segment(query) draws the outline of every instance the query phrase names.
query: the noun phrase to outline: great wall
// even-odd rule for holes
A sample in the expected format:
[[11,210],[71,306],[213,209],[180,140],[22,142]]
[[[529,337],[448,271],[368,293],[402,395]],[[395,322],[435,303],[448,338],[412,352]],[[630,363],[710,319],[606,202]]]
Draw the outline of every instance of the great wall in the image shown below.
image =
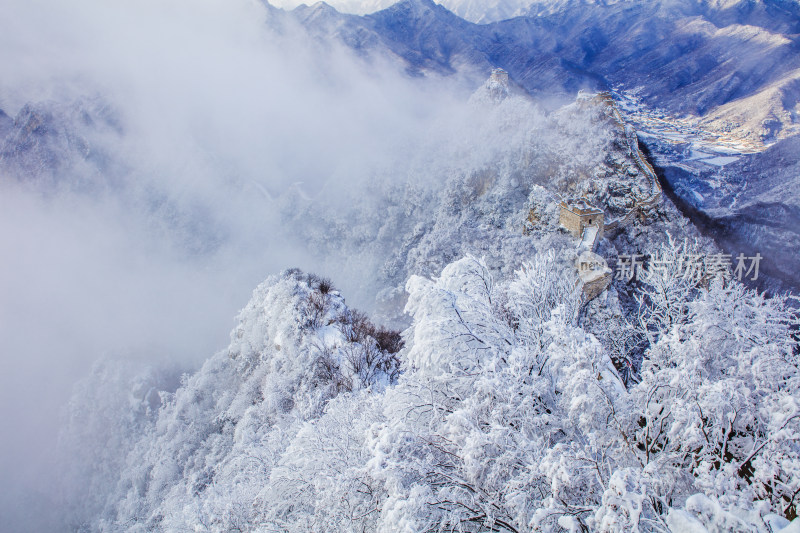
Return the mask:
[[597,243],[604,235],[615,231],[632,222],[636,216],[643,217],[662,201],[662,190],[654,169],[645,158],[639,147],[638,137],[634,128],[626,123],[617,108],[610,93],[604,92],[593,96],[591,100],[605,104],[611,112],[611,116],[624,133],[631,158],[647,181],[649,194],[644,197],[633,196],[633,206],[622,216],[606,221],[604,211],[583,199],[573,204],[563,201],[560,205],[559,224],[580,239],[578,246],[580,256],[576,265],[585,300],[589,301],[598,295],[610,285],[612,273],[603,258],[594,253]]
[[650,195],[644,198],[638,198],[634,196],[634,205],[625,215],[608,221],[605,225],[605,231],[612,232],[622,226],[630,223],[637,214],[642,214],[659,204],[662,198],[662,190],[654,169],[644,157],[639,147],[638,138],[634,128],[624,121],[610,93],[606,92],[597,95],[598,99],[602,100],[610,109],[615,122],[624,130],[630,154],[640,172],[644,175],[648,182]]

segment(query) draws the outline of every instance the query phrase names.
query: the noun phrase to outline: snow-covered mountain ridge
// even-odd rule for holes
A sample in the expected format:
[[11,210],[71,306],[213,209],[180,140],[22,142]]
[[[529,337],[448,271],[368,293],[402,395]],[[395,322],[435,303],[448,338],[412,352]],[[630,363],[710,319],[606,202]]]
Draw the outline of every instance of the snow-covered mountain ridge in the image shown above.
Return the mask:
[[[398,333],[374,327],[364,315],[348,308],[328,280],[293,270],[269,278],[254,291],[251,301],[240,313],[228,349],[212,357],[193,376],[184,376],[176,392],[157,391],[159,374],[125,376],[99,365],[81,389],[120,387],[111,394],[131,394],[130,404],[82,405],[83,398],[76,396],[70,408],[72,431],[64,440],[63,449],[71,471],[70,486],[85,485],[95,487],[89,499],[83,494],[67,495],[73,513],[70,526],[117,530],[175,530],[188,526],[217,530],[221,524],[250,523],[267,508],[239,514],[245,509],[224,509],[231,500],[243,502],[259,493],[269,501],[268,488],[263,485],[277,455],[282,453],[306,421],[318,419],[340,393],[346,391],[369,402],[363,391],[380,392],[396,381],[400,364],[395,354],[403,345]],[[94,428],[93,442],[104,450],[105,460],[98,465],[95,451],[84,448],[84,425]],[[118,417],[136,421],[125,428]],[[277,444],[275,449],[264,448],[267,440]],[[151,388],[151,392],[141,396],[134,391]],[[130,417],[127,409],[142,413],[139,417]]]
[[[184,377],[176,392],[136,393],[150,386],[141,376],[110,381],[101,367],[79,390],[113,386],[132,402],[100,406],[80,394],[70,405],[73,423],[64,440],[79,484],[94,488],[92,501],[73,493],[72,527],[86,531],[218,530],[284,531],[428,531],[444,526],[477,532],[489,527],[505,532],[582,530],[603,531],[796,531],[782,515],[797,481],[798,373],[788,356],[794,347],[790,329],[797,319],[782,300],[765,300],[735,284],[716,283],[692,296],[688,293],[672,294],[688,306],[687,320],[679,326],[682,338],[655,314],[652,322],[668,328],[652,345],[640,382],[626,389],[601,344],[577,324],[581,298],[550,252],[537,255],[506,281],[495,279],[482,261],[471,256],[451,263],[434,280],[413,276],[407,286],[412,326],[404,334],[406,347],[395,341],[384,347],[367,322],[353,314],[326,281],[293,270],[263,282],[240,315],[228,349],[209,359],[198,372]],[[89,443],[80,438],[86,426],[100,429]],[[717,323],[736,327],[720,335]],[[104,464],[98,464],[95,447],[103,450]],[[131,423],[129,411],[145,413]],[[731,312],[742,318],[730,323]]]
[[[92,72],[67,70],[70,91],[25,105],[24,98],[0,117],[0,200],[6,222],[1,333],[23,332],[4,344],[13,366],[44,353],[139,351],[157,367],[141,373],[135,364],[101,363],[75,390],[55,472],[65,473],[61,505],[52,505],[67,530],[94,531],[485,531],[785,531],[795,530],[800,472],[796,299],[752,293],[723,272],[704,269],[729,243],[680,215],[684,196],[729,224],[727,233],[754,243],[773,236],[794,246],[793,145],[790,86],[781,82],[793,72],[792,3],[550,2],[539,14],[487,25],[471,24],[428,0],[408,1],[365,17],[344,15],[323,4],[288,12],[246,1],[215,0],[201,5],[180,0],[171,18],[158,1],[129,10],[167,16],[168,39],[153,33],[115,48]],[[253,291],[222,352],[207,333],[231,296],[292,264],[333,277],[340,292],[325,279],[293,268],[270,277]],[[697,122],[724,107],[724,121],[744,120],[753,154],[719,153]],[[562,221],[561,202],[600,208],[608,225],[596,241]],[[579,273],[583,248],[593,248],[608,283],[590,295]],[[736,106],[767,89],[768,101],[790,115],[738,114]],[[44,390],[19,379],[3,408],[37,403]],[[0,529],[23,530],[34,513],[26,505],[15,523],[11,498],[0,503]],[[641,129],[669,194],[659,195],[633,128]],[[154,48],[168,45],[137,68],[130,48]],[[194,341],[155,347],[146,341],[183,335]],[[73,340],[111,338],[107,351]],[[196,8],[221,10],[195,27]],[[178,361],[185,374],[159,369],[162,360]],[[370,311],[371,319],[349,307],[342,294]],[[50,378],[76,360],[63,355]],[[231,6],[241,17],[221,17]],[[97,263],[124,274],[109,276]],[[666,129],[646,131],[658,119]]]
[[[617,4],[633,4],[643,0],[439,0],[438,3],[460,17],[471,22],[487,24],[525,15],[538,16],[555,13],[577,6],[611,6]],[[698,9],[723,13],[729,18],[754,13],[761,15],[765,12],[779,12],[785,10],[790,10],[794,7],[791,2],[739,0],[705,0],[692,3]],[[394,5],[395,0],[328,0],[327,4],[343,13],[362,15],[370,14]],[[307,4],[299,0],[273,0],[272,4],[283,9],[292,9],[300,5],[317,5],[322,2]]]
[[[433,276],[450,262],[466,254],[484,255],[492,271],[504,276],[511,275],[529,256],[552,247],[562,253],[565,266],[575,259],[574,244],[558,228],[558,201],[584,197],[604,209],[608,221],[627,216],[641,200],[652,197],[654,184],[637,162],[638,153],[632,153],[627,130],[606,98],[586,95],[552,112],[546,112],[527,96],[497,90],[496,82],[490,79],[470,97],[469,111],[450,129],[425,141],[410,172],[418,178],[402,184],[405,167],[389,168],[370,182],[367,195],[352,197],[341,210],[320,209],[318,199],[290,193],[285,196],[285,224],[316,254],[335,265],[337,257],[361,272],[362,279],[377,279],[377,307],[383,319],[402,324],[403,288],[409,275]],[[646,249],[663,241],[666,230],[677,236],[697,236],[695,231],[669,202],[653,207],[648,217],[636,217],[608,238],[622,237],[620,253],[646,253]],[[628,231],[637,233],[636,242],[624,242]],[[449,131],[458,131],[459,142],[452,142]],[[441,181],[441,187],[423,185]],[[608,250],[612,259],[619,252]],[[535,212],[536,224],[529,223]],[[333,183],[329,195],[336,194]]]
[[[323,26],[318,18],[307,20],[305,14],[316,8],[300,8],[296,11],[313,31],[322,31],[362,50],[365,40],[352,38],[356,32],[375,35],[366,48],[387,48],[405,61],[410,69],[450,73],[462,65],[470,65],[488,74],[489,67],[503,67],[515,81],[534,94],[551,94],[583,87],[596,90],[616,89],[635,90],[645,103],[681,116],[709,117],[707,126],[738,129],[749,135],[768,140],[797,122],[796,99],[791,81],[800,65],[796,52],[800,21],[800,9],[792,2],[739,2],[734,5],[698,2],[571,2],[538,5],[545,11],[485,25],[470,24],[426,0],[408,0],[364,17],[347,16],[327,9]],[[747,98],[763,93],[775,120],[762,132],[762,124],[743,122],[732,126],[729,118],[735,115],[736,100],[745,108]],[[765,94],[783,90],[783,99],[768,98]]]
[[[506,69],[513,80],[534,95],[573,93],[583,86],[596,90],[611,88],[624,99],[634,97],[639,108],[626,107],[631,122],[643,133],[653,155],[676,172],[667,172],[667,178],[689,170],[691,186],[674,185],[680,200],[696,207],[702,215],[719,222],[708,230],[731,252],[763,250],[772,256],[764,274],[770,278],[761,288],[777,291],[797,287],[795,274],[799,265],[780,250],[793,249],[797,229],[792,217],[779,217],[777,225],[761,226],[756,222],[730,225],[726,219],[739,217],[735,204],[723,215],[724,205],[717,205],[712,212],[696,201],[703,189],[719,182],[746,184],[759,192],[778,182],[763,179],[764,172],[751,172],[757,165],[745,163],[735,168],[739,175],[724,171],[723,165],[763,150],[777,142],[798,135],[800,123],[800,90],[795,78],[800,67],[797,51],[800,14],[793,2],[552,2],[535,4],[530,15],[485,25],[465,25],[463,20],[424,1],[409,1],[365,17],[348,17],[348,25],[375,36],[359,50],[382,49],[395,56],[413,73],[486,72],[496,66]],[[342,27],[332,34],[350,43],[350,31]],[[794,183],[796,177],[788,167],[775,170]],[[783,207],[792,211],[791,193]],[[343,16],[332,12],[328,14],[330,20]],[[309,23],[312,33],[320,28]]]
[[[629,142],[630,128],[620,123],[609,95],[581,95],[576,101],[548,114],[525,97],[498,89],[502,82],[492,78],[474,94],[461,124],[462,145],[431,144],[439,159],[422,156],[424,176],[451,173],[443,187],[420,191],[418,182],[399,183],[392,173],[372,182],[373,191],[348,211],[326,210],[312,198],[290,193],[284,198],[289,222],[325,256],[339,252],[374,269],[378,259],[395,265],[387,280],[402,280],[410,326],[402,334],[376,327],[323,278],[290,269],[261,283],[239,316],[229,347],[183,378],[175,391],[158,388],[163,376],[115,374],[103,366],[80,387],[70,406],[72,421],[63,438],[73,469],[66,486],[92,486],[97,499],[69,498],[71,527],[92,531],[198,530],[415,532],[459,527],[466,531],[628,531],[794,531],[792,497],[799,464],[796,345],[792,332],[799,320],[786,298],[767,299],[734,281],[689,279],[658,271],[633,285],[620,278],[588,306],[575,282],[575,238],[558,229],[556,193],[588,197],[613,213],[624,213],[634,197],[652,194],[651,183],[641,174]],[[675,265],[714,249],[710,243],[687,240],[697,233],[666,199],[603,240],[598,251],[611,260],[618,254],[652,252]],[[80,394],[105,384],[132,398],[98,410],[94,397]],[[91,443],[104,449],[102,465],[85,439],[85,427],[100,428]],[[401,242],[399,258],[386,255]],[[685,242],[664,235],[666,227]]]

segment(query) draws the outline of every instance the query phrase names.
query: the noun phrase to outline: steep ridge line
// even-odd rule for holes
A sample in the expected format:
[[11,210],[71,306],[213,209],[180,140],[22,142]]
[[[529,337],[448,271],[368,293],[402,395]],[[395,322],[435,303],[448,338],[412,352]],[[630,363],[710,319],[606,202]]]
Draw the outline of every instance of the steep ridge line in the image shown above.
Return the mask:
[[617,123],[624,131],[628,145],[629,151],[639,170],[647,179],[651,195],[643,199],[634,198],[634,205],[624,216],[608,221],[605,225],[605,230],[613,231],[626,224],[630,223],[637,214],[646,211],[662,201],[662,189],[654,169],[644,157],[640,149],[638,137],[634,128],[625,122],[615,103],[611,94],[607,92],[597,94],[598,99],[608,105],[611,110],[612,116]]

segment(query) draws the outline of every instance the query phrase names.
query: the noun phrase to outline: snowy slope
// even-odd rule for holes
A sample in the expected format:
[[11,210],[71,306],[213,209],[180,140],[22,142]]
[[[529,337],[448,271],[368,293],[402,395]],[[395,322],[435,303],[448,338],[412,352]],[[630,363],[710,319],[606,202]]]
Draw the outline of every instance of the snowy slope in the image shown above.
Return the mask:
[[[296,271],[287,271],[264,281],[253,293],[250,303],[240,312],[229,348],[208,359],[196,373],[183,377],[175,393],[163,390],[152,374],[126,379],[124,371],[107,362],[77,390],[91,390],[92,395],[78,393],[70,406],[71,426],[63,439],[72,477],[67,479],[69,486],[93,486],[91,503],[81,491],[67,496],[72,512],[68,525],[73,528],[83,524],[110,530],[179,530],[187,526],[217,529],[256,521],[269,508],[252,504],[253,499],[271,501],[267,484],[271,470],[308,422],[319,419],[332,400],[347,390],[353,397],[343,400],[349,404],[358,397],[361,406],[367,406],[375,395],[396,381],[400,362],[394,355],[402,345],[399,334],[374,327],[364,316],[347,307],[342,296],[326,280]],[[107,392],[121,401],[92,406],[94,395]],[[91,438],[86,439],[86,427],[94,428]],[[109,425],[127,420],[128,427]],[[236,501],[244,507],[230,507]]]
[[[524,14],[534,0],[443,0],[438,3],[465,20],[477,23],[487,23],[507,19]],[[388,8],[397,2],[394,0],[329,0],[326,4],[343,13],[361,15],[370,14]],[[291,9],[306,4],[301,0],[272,0],[271,4],[284,9]],[[309,7],[316,7],[320,3],[313,3]]]
[[508,19],[525,14],[527,9],[535,2],[532,0],[441,0],[439,3],[460,17],[466,20],[477,23],[488,23]]
[[[732,161],[742,153],[760,151],[770,144],[797,135],[800,125],[797,82],[800,10],[795,2],[769,1],[694,2],[684,1],[641,2],[637,1],[597,2],[567,0],[535,3],[527,17],[483,25],[469,24],[425,0],[409,0],[367,17],[348,19],[349,28],[334,35],[346,43],[356,42],[359,52],[386,50],[412,73],[432,76],[491,71],[494,66],[506,69],[513,81],[537,97],[568,94],[572,97],[580,87],[595,90],[610,88],[639,102],[640,110],[632,110],[631,118],[644,133],[654,155],[659,155],[660,146],[677,145],[660,155],[683,168],[691,168],[693,186],[675,188],[682,200],[691,203],[719,179],[711,176],[706,184],[702,177]],[[733,181],[739,183],[752,182],[757,191],[776,184],[770,180],[758,185],[764,176],[747,165]],[[769,227],[753,228],[733,240],[749,241],[755,233],[768,240]],[[732,243],[722,229],[708,231],[723,242]],[[791,232],[792,223],[787,222],[786,230]]]
[[[555,533],[567,528],[602,531],[692,532],[772,530],[794,532],[799,524],[782,517],[784,500],[798,485],[798,369],[782,358],[793,352],[791,325],[796,318],[781,300],[767,301],[735,284],[672,294],[688,308],[689,320],[653,341],[641,382],[625,389],[603,345],[578,324],[580,296],[551,251],[535,255],[507,280],[494,278],[484,262],[471,255],[447,265],[435,279],[413,276],[407,282],[412,326],[403,334],[407,345],[380,342],[385,337],[347,308],[341,295],[316,277],[291,270],[261,283],[240,315],[228,349],[210,358],[198,371],[184,376],[175,392],[163,391],[152,378],[121,379],[100,371],[77,390],[70,407],[73,420],[63,439],[73,445],[67,460],[80,477],[74,487],[93,487],[93,506],[80,491],[69,492],[74,506],[69,528],[90,531],[232,530],[310,532],[341,531],[422,531],[458,527],[476,533],[490,527],[511,533],[531,527]],[[778,494],[764,499],[763,488],[775,486]],[[730,447],[722,460],[718,446]]]
[[[232,241],[231,263],[246,262],[274,233],[296,244],[328,274],[347,277],[381,304],[380,317],[408,327],[402,337],[353,310],[327,280],[291,268],[256,288],[231,335],[229,347],[184,376],[101,365],[75,391],[62,441],[68,529],[84,531],[466,531],[709,531],[789,528],[800,472],[796,317],[782,298],[769,300],[736,284],[662,274],[628,284],[622,279],[587,305],[573,279],[576,239],[558,227],[558,200],[585,195],[612,215],[639,214],[601,240],[598,251],[612,263],[624,255],[660,254],[678,265],[719,250],[667,201],[635,214],[635,199],[653,192],[629,140],[637,137],[614,113],[607,96],[574,95],[576,89],[626,83],[646,101],[680,113],[706,113],[768,89],[769,104],[791,107],[792,87],[781,82],[796,67],[790,3],[550,2],[534,16],[477,26],[426,0],[410,0],[365,17],[344,15],[322,4],[266,16],[271,28],[299,22],[314,36],[311,57],[337,39],[368,64],[377,57],[423,80],[466,73],[465,85],[499,64],[511,72],[512,84],[539,96],[559,96],[545,105],[490,81],[475,92],[427,103],[433,84],[413,93],[393,71],[357,78],[358,66],[319,55],[350,75],[295,76],[289,67],[250,104],[287,93],[306,95],[283,122],[276,109],[221,107],[230,114],[208,128],[190,106],[190,133],[206,141],[181,151],[169,129],[162,158],[175,148],[189,188],[150,188],[171,170],[145,150],[140,174],[110,171],[122,164],[94,141],[123,134],[101,105],[87,107],[39,103],[21,107],[12,120],[0,113],[3,173],[44,197],[74,186],[78,195],[107,188],[112,198],[141,203],[156,225],[162,220],[197,257]],[[706,179],[727,194],[754,175],[760,182],[741,187],[733,228],[761,237],[778,216],[796,217],[792,182],[769,165],[795,172],[797,148],[792,137],[739,164],[728,183]],[[210,187],[196,210],[175,198],[200,187],[203,168],[241,195],[228,202]],[[141,196],[113,196],[121,185],[107,178],[151,175]],[[376,113],[382,126],[363,133],[347,128]],[[233,138],[231,150],[213,151],[215,136]],[[742,117],[747,127],[763,126],[764,115]],[[769,132],[776,138],[792,126],[791,118]],[[307,86],[324,87],[334,98],[303,91]],[[433,115],[405,129],[409,116]],[[305,141],[322,128],[324,143]],[[400,111],[383,115],[374,101]],[[335,128],[314,120],[332,114]],[[354,148],[343,141],[350,135],[364,142]],[[725,203],[727,196],[708,194],[709,202]],[[236,165],[251,156],[249,173]],[[796,235],[789,234],[787,250],[795,250]],[[703,201],[695,183],[685,188]],[[264,211],[281,219],[269,226]],[[344,94],[358,105],[340,106]]]
[[646,141],[657,158],[666,180],[673,191],[690,209],[702,214],[701,222],[730,253],[761,254],[764,258],[759,286],[774,292],[798,289],[797,273],[800,266],[795,251],[800,244],[798,225],[800,214],[800,197],[797,192],[800,184],[800,137],[795,136],[776,143],[760,153],[721,153],[716,158],[702,159],[687,159],[685,152],[692,153],[691,145],[684,142],[660,142],[654,137],[647,137]]
[[[387,48],[402,58],[410,70],[450,74],[468,64],[487,74],[492,66],[506,69],[513,79],[532,93],[576,92],[578,88],[632,90],[649,105],[680,115],[706,116],[720,128],[732,127],[730,119],[739,103],[739,114],[754,107],[746,98],[760,98],[767,107],[759,121],[749,118],[734,126],[757,137],[766,129],[771,136],[788,134],[797,117],[793,88],[789,81],[800,66],[800,57],[796,52],[800,20],[800,9],[794,3],[778,2],[697,3],[686,1],[641,2],[637,1],[601,2],[571,1],[535,3],[529,16],[485,25],[469,24],[427,0],[407,0],[367,17],[348,19],[351,29],[333,34],[358,49]],[[356,29],[376,36],[371,46],[363,47],[363,39],[353,39]],[[314,21],[306,24],[317,32],[321,29]],[[333,9],[326,17],[338,17]],[[784,97],[772,97],[779,89]]]

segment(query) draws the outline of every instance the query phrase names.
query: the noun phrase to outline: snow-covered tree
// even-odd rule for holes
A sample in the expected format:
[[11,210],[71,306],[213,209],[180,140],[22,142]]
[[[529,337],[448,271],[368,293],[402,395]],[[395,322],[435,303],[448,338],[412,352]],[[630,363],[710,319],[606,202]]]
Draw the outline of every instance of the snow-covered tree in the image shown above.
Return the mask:
[[369,451],[365,443],[372,424],[383,422],[382,397],[365,391],[350,395],[342,395],[329,402],[324,415],[318,419],[306,422],[286,449],[270,476],[269,482],[261,497],[255,503],[264,508],[264,522],[282,531],[297,532],[325,532],[360,533],[374,531],[385,493],[380,483],[373,479],[368,470]]
[[792,516],[796,514],[800,460],[800,412],[797,401],[800,397],[796,332],[797,318],[784,297],[768,298],[746,289],[739,283],[716,280],[693,301],[688,304],[686,321],[673,326],[650,350],[642,368],[642,382],[631,391],[638,418],[635,439],[639,457],[645,469],[658,472],[658,483],[651,491],[654,507],[663,512],[697,491],[717,498],[724,508],[740,507],[748,508],[758,501],[766,501],[773,512]]
[[662,244],[649,260],[648,268],[637,273],[642,283],[641,292],[635,297],[639,306],[638,317],[638,329],[641,335],[645,337],[651,345],[676,325],[684,323],[687,319],[688,303],[694,296],[697,288],[703,280],[703,262],[696,242],[691,245],[687,239],[681,243],[674,240],[672,236],[668,234],[668,241]]
[[[640,381],[625,388],[604,344],[579,325],[581,299],[572,270],[551,251],[535,255],[508,280],[496,279],[485,261],[471,255],[447,265],[437,278],[410,277],[407,309],[414,322],[403,335],[374,326],[365,315],[349,309],[327,280],[292,270],[271,278],[257,288],[233,332],[229,349],[209,359],[197,373],[185,376],[175,392],[153,392],[112,372],[104,394],[133,387],[133,396],[123,396],[98,418],[87,417],[80,402],[73,406],[74,419],[102,437],[104,424],[131,438],[130,444],[106,438],[107,452],[89,482],[108,491],[80,513],[88,530],[286,531],[291,532],[574,532],[777,531],[796,515],[800,475],[800,374],[798,370],[797,316],[787,297],[767,298],[723,278],[680,294],[681,318],[666,325],[645,352]],[[107,474],[110,467],[123,472],[118,482]],[[98,366],[97,377],[109,373]]]
[[[415,320],[408,339],[408,368],[398,386],[386,393],[386,421],[372,437],[373,458],[370,463],[375,477],[383,481],[389,496],[381,512],[381,531],[484,531],[488,528],[503,531],[526,531],[531,527],[555,528],[560,517],[594,512],[592,505],[599,505],[614,462],[605,457],[609,442],[619,439],[619,429],[606,438],[605,431],[623,387],[598,341],[575,325],[580,300],[573,281],[549,253],[527,264],[509,286],[496,286],[484,263],[470,256],[448,266],[436,280],[410,279],[408,310]],[[559,470],[563,465],[572,472],[567,483]],[[602,473],[589,467],[593,462]]]

